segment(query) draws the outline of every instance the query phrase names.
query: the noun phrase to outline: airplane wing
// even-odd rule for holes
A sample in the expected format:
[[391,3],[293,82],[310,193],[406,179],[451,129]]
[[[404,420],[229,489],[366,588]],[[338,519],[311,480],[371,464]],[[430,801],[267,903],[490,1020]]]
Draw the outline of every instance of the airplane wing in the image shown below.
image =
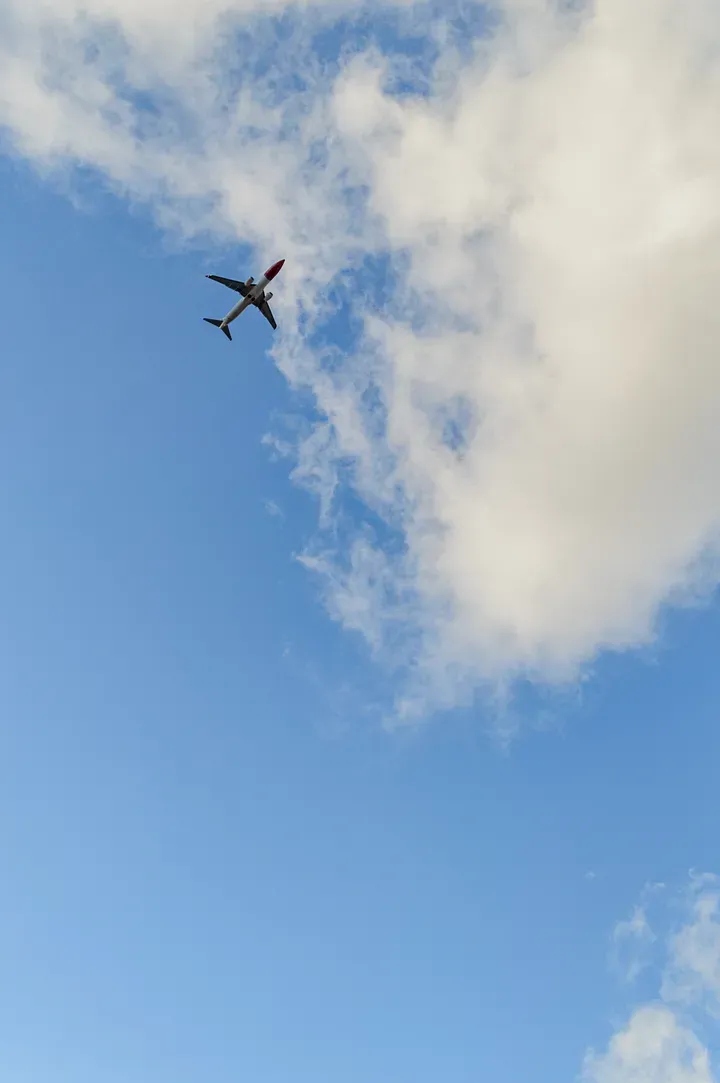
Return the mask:
[[247,294],[249,289],[244,282],[230,279],[215,275],[207,275],[206,277],[220,283],[242,295],[244,298]]
[[263,301],[257,306],[262,314],[268,321],[273,329],[277,329],[277,325],[269,305],[267,301]]

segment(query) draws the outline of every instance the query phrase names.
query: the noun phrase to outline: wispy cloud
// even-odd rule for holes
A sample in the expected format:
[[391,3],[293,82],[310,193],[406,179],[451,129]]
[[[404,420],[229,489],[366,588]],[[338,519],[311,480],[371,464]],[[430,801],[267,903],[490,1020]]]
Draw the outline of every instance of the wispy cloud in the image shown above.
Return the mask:
[[[397,710],[408,717],[470,700],[480,686],[504,687],[518,675],[549,683],[573,680],[600,651],[629,649],[652,641],[660,607],[704,596],[718,584],[720,348],[720,149],[713,135],[720,106],[720,8],[707,0],[598,0],[592,5],[500,0],[490,12],[473,3],[246,0],[187,0],[180,19],[171,0],[10,0],[0,15],[0,121],[17,151],[45,168],[90,167],[124,196],[149,202],[166,228],[223,241],[237,240],[289,259],[276,303],[282,327],[274,357],[293,384],[312,389],[319,420],[297,448],[299,482],[309,482],[324,500],[321,534],[305,562],[323,577],[331,611],[405,674]],[[341,304],[354,331],[340,353],[321,332]],[[338,532],[338,503],[349,486],[357,497],[354,524]],[[366,288],[368,264],[383,268],[383,290]]]
[[284,518],[284,513],[279,505],[274,500],[268,499],[264,501],[264,510],[270,517],[277,518]]
[[[709,1051],[699,1035],[706,1031],[708,1019],[715,1015],[720,996],[720,922],[718,918],[718,880],[714,876],[693,877],[690,889],[682,894],[679,903],[683,917],[679,927],[662,941],[665,958],[662,968],[658,1000],[636,1007],[627,1022],[614,1033],[604,1053],[588,1052],[583,1071],[584,1083],[716,1083]],[[644,909],[638,906],[630,920],[617,925],[614,936],[645,941],[650,929]]]
[[683,1004],[701,1003],[708,1014],[720,1019],[720,878],[708,875],[694,876],[689,893],[689,903],[691,910],[691,920],[677,931],[672,938],[670,946],[670,962],[663,984],[663,995],[666,1000]]
[[607,1052],[602,1055],[589,1054],[586,1060],[582,1078],[587,1083],[714,1083],[708,1052],[696,1035],[679,1021],[671,1011],[662,1005],[647,1005],[638,1009],[624,1028],[613,1035]]
[[652,904],[663,890],[665,885],[659,883],[650,883],[645,886],[640,899],[633,909],[630,917],[617,923],[611,936],[612,944],[611,960],[613,966],[627,982],[633,982],[652,961],[652,949],[658,939],[649,922],[648,912]]
[[648,963],[647,950],[656,940],[648,922],[645,907],[637,906],[629,919],[619,922],[613,932],[614,963],[621,971],[626,981],[633,982]]

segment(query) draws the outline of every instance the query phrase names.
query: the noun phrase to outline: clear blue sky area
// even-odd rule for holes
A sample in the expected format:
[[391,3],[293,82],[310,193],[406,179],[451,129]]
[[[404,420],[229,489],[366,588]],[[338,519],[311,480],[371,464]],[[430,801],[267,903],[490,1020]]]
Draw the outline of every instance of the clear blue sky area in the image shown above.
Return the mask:
[[0,650],[0,1059],[6,1083],[510,1083],[573,1080],[588,1045],[602,1046],[634,995],[607,970],[608,937],[649,879],[683,880],[689,867],[718,868],[718,738],[720,620],[714,609],[672,617],[653,657],[602,661],[588,686],[545,733],[530,730],[504,753],[485,735],[482,717],[467,713],[406,733],[386,734],[366,707],[377,676],[361,644],[326,617],[316,583],[294,559],[312,533],[316,509],[260,440],[295,403],[265,352],[273,334],[261,318],[248,318],[231,346],[201,318],[225,313],[229,295],[203,274],[257,275],[246,252],[174,251],[144,217],[89,188],[88,206],[80,206],[7,159],[0,170],[0,293],[2,312]]

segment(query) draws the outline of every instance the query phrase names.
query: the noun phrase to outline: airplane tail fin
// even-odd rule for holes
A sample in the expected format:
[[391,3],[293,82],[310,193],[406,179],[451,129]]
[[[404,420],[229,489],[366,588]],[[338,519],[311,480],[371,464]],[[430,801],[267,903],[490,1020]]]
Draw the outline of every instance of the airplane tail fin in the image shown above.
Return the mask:
[[204,318],[205,322],[207,322],[221,329],[230,341],[232,341],[232,338],[229,329],[221,320],[209,318]]

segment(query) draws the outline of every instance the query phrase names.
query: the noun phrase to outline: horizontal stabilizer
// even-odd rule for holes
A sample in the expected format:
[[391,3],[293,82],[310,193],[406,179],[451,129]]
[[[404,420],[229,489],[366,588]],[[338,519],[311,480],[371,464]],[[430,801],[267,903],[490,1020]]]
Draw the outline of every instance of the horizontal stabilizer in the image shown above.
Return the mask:
[[205,322],[207,322],[221,329],[227,337],[228,339],[232,341],[232,338],[228,327],[221,320],[209,318],[204,318]]

